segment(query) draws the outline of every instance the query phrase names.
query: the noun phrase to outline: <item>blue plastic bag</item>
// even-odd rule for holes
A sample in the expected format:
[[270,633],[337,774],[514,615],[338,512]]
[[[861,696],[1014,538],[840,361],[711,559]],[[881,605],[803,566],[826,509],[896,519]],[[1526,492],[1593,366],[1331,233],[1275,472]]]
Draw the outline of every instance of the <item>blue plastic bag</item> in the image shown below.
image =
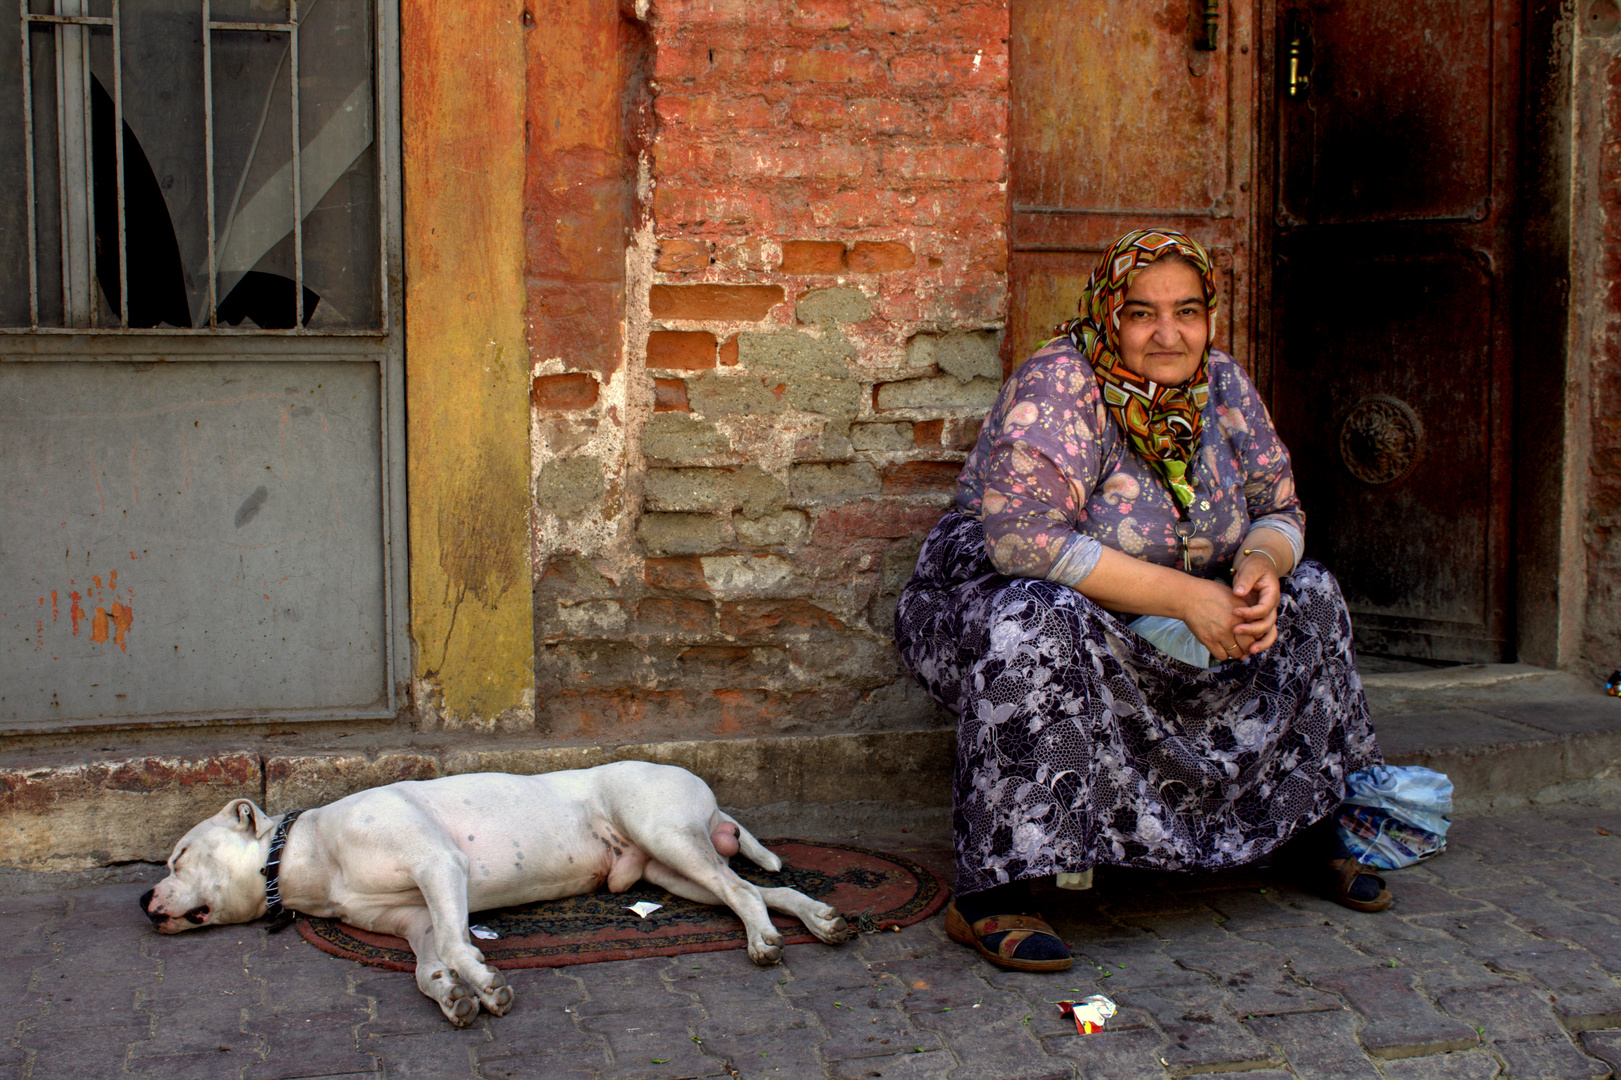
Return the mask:
[[1338,813],[1337,830],[1339,841],[1348,854],[1375,868],[1394,870],[1442,854],[1452,806],[1453,785],[1446,775],[1423,767],[1379,765],[1353,774],[1347,780],[1348,793]]

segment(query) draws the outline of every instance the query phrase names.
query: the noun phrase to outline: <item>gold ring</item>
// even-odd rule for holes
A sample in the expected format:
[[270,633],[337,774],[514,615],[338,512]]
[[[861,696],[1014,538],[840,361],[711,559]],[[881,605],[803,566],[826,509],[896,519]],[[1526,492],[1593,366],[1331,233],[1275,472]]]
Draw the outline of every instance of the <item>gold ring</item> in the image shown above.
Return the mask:
[[1234,653],[1239,651],[1237,646],[1235,645],[1226,647],[1226,651],[1229,653]]

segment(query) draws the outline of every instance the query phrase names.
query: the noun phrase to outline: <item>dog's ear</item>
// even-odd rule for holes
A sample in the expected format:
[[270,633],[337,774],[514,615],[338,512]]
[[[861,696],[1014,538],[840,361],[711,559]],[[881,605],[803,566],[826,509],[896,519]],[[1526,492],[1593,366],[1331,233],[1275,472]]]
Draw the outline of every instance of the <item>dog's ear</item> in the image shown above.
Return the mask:
[[259,818],[261,813],[250,799],[236,799],[226,804],[220,813],[221,817],[233,820],[238,829],[252,835],[257,835],[259,828]]

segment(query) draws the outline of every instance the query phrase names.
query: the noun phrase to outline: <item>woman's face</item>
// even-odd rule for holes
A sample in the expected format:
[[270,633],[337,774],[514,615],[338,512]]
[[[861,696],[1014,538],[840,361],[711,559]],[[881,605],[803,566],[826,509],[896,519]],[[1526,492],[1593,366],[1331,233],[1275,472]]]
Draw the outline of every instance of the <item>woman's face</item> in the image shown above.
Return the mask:
[[1120,312],[1119,337],[1121,364],[1133,374],[1161,385],[1179,385],[1192,377],[1205,350],[1209,332],[1203,284],[1198,272],[1189,263],[1161,261],[1154,262],[1140,271],[1127,290]]

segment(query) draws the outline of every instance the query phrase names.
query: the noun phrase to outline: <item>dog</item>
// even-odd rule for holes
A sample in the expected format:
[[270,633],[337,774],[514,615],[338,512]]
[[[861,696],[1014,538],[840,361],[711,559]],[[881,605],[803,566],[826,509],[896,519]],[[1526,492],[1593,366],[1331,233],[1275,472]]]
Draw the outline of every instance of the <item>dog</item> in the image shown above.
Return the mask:
[[242,923],[285,910],[338,919],[364,929],[406,938],[416,957],[416,983],[456,1027],[468,1026],[482,1007],[498,1017],[512,1008],[513,990],[471,941],[468,913],[588,893],[603,886],[621,893],[643,878],[686,900],[729,906],[744,922],[750,959],[766,967],[781,960],[782,938],[769,919],[767,908],[793,915],[824,943],[837,944],[855,935],[838,911],[791,888],[759,888],[733,873],[725,858],[739,851],[767,871],[779,871],[782,861],[719,807],[707,783],[684,768],[625,760],[593,768],[532,775],[481,773],[396,783],[357,793],[306,813],[270,816],[249,799],[235,799],[181,837],[168,861],[169,876],[140,897],[141,908],[159,932],[170,934],[210,925]]

